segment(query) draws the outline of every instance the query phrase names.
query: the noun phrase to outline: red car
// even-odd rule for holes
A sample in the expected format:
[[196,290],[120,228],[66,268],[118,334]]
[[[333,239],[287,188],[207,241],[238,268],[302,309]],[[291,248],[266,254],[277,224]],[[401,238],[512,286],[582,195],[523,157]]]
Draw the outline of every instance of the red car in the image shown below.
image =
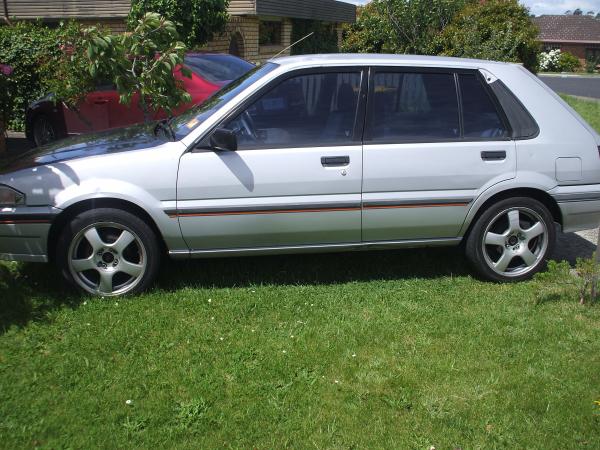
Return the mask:
[[[143,111],[139,108],[137,95],[134,96],[130,106],[119,103],[119,95],[113,86],[99,86],[98,90],[87,95],[85,100],[78,107],[80,115],[64,106],[61,102],[55,102],[51,94],[31,104],[26,113],[26,135],[33,144],[40,146],[68,136],[121,127],[143,122]],[[255,66],[235,56],[223,54],[207,54],[191,53],[186,55],[184,64],[192,73],[192,79],[183,76],[179,70],[174,72],[176,78],[181,80],[192,99],[190,103],[182,105],[174,112],[178,114],[203,101],[224,85],[240,77]],[[166,117],[165,111],[157,111],[154,118],[161,119]],[[80,119],[81,114],[86,120]]]

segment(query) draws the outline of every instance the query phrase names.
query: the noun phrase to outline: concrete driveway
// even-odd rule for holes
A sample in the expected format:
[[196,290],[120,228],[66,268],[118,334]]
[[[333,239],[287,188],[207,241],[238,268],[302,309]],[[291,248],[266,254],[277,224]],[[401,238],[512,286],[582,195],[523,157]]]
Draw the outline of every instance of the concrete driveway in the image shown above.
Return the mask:
[[600,76],[596,76],[574,75],[566,74],[564,75],[540,75],[540,79],[552,89],[556,92],[570,95],[593,98],[600,99]]

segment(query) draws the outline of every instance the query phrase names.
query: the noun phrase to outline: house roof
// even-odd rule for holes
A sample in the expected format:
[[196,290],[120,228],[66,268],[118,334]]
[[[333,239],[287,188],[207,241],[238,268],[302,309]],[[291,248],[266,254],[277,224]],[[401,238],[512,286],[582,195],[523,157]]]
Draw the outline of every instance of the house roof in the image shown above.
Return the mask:
[[540,28],[539,40],[543,42],[567,42],[590,43],[600,43],[600,21],[589,16],[561,15],[541,15],[543,16],[533,18],[533,22]]

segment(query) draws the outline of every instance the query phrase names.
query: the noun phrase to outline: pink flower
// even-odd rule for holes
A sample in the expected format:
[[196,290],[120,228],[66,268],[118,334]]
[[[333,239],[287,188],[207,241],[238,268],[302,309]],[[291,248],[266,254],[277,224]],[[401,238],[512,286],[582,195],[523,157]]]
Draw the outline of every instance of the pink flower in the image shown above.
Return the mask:
[[4,64],[0,64],[0,73],[1,73],[6,76],[10,76],[13,72],[13,68],[11,66]]

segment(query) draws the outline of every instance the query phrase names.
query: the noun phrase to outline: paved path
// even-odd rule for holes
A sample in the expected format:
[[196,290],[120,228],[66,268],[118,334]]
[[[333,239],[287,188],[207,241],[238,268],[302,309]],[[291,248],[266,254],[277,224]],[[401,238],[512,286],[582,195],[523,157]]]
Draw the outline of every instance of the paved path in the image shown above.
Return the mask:
[[600,76],[558,75],[540,75],[541,80],[556,92],[571,95],[600,99]]

